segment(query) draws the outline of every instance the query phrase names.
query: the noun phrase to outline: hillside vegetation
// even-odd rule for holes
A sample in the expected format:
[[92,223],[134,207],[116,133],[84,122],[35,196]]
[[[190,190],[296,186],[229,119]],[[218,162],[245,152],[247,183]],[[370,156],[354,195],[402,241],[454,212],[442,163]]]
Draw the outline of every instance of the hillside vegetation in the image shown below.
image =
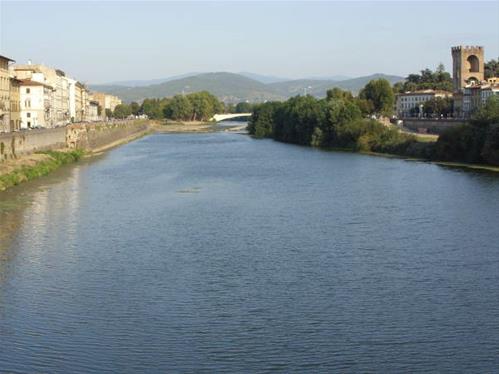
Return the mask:
[[340,81],[315,79],[294,80],[267,84],[240,74],[221,72],[217,73],[206,73],[172,80],[158,84],[131,87],[119,85],[95,85],[90,87],[94,90],[116,95],[126,102],[136,101],[140,102],[147,98],[158,98],[171,97],[177,94],[208,91],[226,103],[236,103],[244,101],[258,102],[284,100],[299,94],[307,93],[317,97],[325,97],[327,90],[336,87],[342,88],[356,93],[370,80],[378,78],[385,78],[391,83],[402,81],[402,77],[379,74]]

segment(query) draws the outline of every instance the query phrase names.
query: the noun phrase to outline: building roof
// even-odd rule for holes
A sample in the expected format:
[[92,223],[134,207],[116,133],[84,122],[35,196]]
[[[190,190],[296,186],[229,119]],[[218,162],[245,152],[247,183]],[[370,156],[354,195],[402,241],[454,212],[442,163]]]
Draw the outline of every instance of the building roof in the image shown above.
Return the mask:
[[53,87],[47,84],[41,82],[35,81],[28,79],[23,79],[19,80],[21,85],[26,86],[43,86],[48,88],[53,89]]
[[11,62],[15,62],[14,60],[5,56],[1,55],[0,54],[0,59],[4,59]]
[[41,73],[41,70],[35,65],[16,65],[12,67],[14,71],[30,71],[34,72]]
[[21,83],[21,80],[15,77],[11,76],[10,77],[10,81],[12,82]]

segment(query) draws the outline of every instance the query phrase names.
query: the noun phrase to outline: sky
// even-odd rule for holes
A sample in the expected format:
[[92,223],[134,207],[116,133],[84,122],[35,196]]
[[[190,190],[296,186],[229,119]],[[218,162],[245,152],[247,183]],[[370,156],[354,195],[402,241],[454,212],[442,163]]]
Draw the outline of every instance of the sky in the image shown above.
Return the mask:
[[352,77],[380,73],[405,76],[426,67],[435,68],[441,61],[449,71],[451,67],[450,47],[456,45],[483,45],[487,60],[499,57],[499,1],[453,1],[433,2],[414,1],[286,2],[225,2],[109,1],[93,2],[87,1],[29,2],[0,0],[0,55],[11,57],[19,63],[26,63],[27,59],[62,69],[69,75],[83,82],[94,83],[163,78],[186,73],[218,71],[247,72],[291,78],[343,75]]

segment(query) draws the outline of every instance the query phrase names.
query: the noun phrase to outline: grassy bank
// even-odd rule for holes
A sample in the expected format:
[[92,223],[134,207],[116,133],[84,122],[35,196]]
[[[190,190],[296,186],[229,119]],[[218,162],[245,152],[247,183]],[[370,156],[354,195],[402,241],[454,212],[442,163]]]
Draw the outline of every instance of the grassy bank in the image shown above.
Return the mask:
[[75,162],[79,160],[83,156],[84,152],[83,150],[73,150],[66,152],[54,151],[38,152],[40,156],[36,162],[28,165],[21,165],[13,170],[0,176],[0,191],[1,191],[19,184],[48,174],[63,165]]

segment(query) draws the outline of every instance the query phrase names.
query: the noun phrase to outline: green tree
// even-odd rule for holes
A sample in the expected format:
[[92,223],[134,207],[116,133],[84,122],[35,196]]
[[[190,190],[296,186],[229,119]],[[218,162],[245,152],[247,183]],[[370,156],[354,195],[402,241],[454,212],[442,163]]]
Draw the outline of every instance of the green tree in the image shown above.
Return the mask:
[[193,108],[190,100],[186,96],[180,95],[175,95],[165,107],[164,106],[163,112],[165,117],[170,119],[177,120],[183,120],[187,121],[190,120],[193,112]]
[[493,59],[485,63],[484,70],[485,79],[487,79],[495,77],[499,77],[499,57],[497,60]]
[[146,115],[151,119],[159,119],[163,117],[162,102],[161,100],[157,99],[152,99],[146,98],[142,103],[140,110],[140,112]]
[[448,97],[443,98],[441,97],[436,97],[432,99],[427,101],[423,105],[423,113],[429,116],[438,116],[438,117],[442,116],[446,117],[453,113],[453,102],[452,98]]
[[258,138],[273,137],[274,133],[273,128],[274,128],[275,114],[278,109],[282,104],[277,102],[269,102],[253,106],[253,111],[247,127],[249,134],[253,135]]
[[251,104],[247,102],[241,102],[237,104],[235,108],[235,113],[248,113],[252,111],[252,104]]
[[115,118],[124,119],[131,115],[133,113],[132,112],[129,105],[125,104],[120,104],[115,107],[114,113],[113,113]]
[[115,117],[113,115],[113,111],[111,109],[107,108],[105,110],[105,114],[107,118],[111,118]]
[[495,95],[490,97],[485,104],[485,105],[480,108],[474,115],[471,120],[472,124],[483,127],[493,124],[499,124],[499,96]]
[[129,106],[131,113],[131,114],[135,115],[139,115],[140,113],[141,108],[139,104],[136,102],[131,102]]
[[327,91],[326,95],[326,99],[328,100],[339,99],[347,101],[351,101],[353,100],[353,96],[351,92],[343,90],[337,87],[335,87]]
[[378,79],[376,80],[371,80],[361,91],[359,95],[360,98],[370,101],[372,104],[374,109],[374,113],[386,115],[392,115],[395,98],[392,88],[389,82],[385,79]]

